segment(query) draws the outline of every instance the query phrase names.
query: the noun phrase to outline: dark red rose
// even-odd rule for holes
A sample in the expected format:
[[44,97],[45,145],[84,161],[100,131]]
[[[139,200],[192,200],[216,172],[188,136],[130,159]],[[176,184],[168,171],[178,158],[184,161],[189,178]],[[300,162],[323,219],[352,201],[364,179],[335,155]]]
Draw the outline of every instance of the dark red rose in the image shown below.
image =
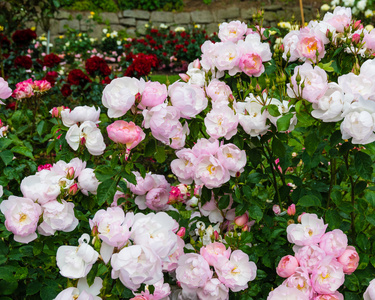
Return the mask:
[[50,81],[51,86],[54,86],[56,82],[57,76],[58,78],[58,73],[55,71],[51,71],[47,73],[42,79],[47,80],[49,83]]
[[74,85],[80,85],[83,87],[89,82],[91,82],[91,79],[80,69],[74,69],[69,72],[67,81],[68,81],[69,84]]
[[67,97],[72,94],[72,92],[71,88],[69,84],[64,84],[61,89],[61,92],[64,97]]
[[30,29],[26,29],[24,30],[18,30],[13,33],[12,38],[12,39],[16,45],[21,47],[25,47],[29,46],[32,41],[33,40],[37,38],[36,32]]
[[0,33],[0,47],[3,48],[9,48],[10,46],[10,42],[8,38],[4,34]]
[[33,65],[32,60],[29,56],[18,56],[15,58],[14,65],[17,67],[21,67],[27,69],[31,69],[32,65]]
[[60,57],[53,53],[49,54],[44,57],[43,65],[47,67],[52,68],[58,65],[61,61]]
[[101,75],[106,76],[107,76],[112,72],[103,58],[96,56],[94,56],[86,60],[85,68],[88,74],[92,75],[96,75],[94,74],[99,71]]
[[16,102],[17,101],[9,103],[6,105],[6,109],[15,110]]

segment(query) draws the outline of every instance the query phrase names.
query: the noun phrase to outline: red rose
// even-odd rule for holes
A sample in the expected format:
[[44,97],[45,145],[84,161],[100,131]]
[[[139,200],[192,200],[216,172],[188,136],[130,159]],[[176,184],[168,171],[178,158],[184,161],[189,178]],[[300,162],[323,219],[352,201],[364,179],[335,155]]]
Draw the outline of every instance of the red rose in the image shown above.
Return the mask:
[[12,38],[15,44],[19,46],[24,47],[29,46],[29,45],[32,41],[32,40],[36,39],[37,36],[35,32],[30,29],[26,29],[24,30],[18,30],[13,33]]
[[72,91],[69,84],[64,84],[61,89],[61,92],[64,97],[67,97],[72,94]]
[[90,57],[92,58],[87,59],[85,66],[86,71],[91,75],[95,75],[95,72],[99,71],[103,76],[108,76],[111,72],[111,71],[104,59],[97,56]]
[[18,56],[15,58],[14,65],[17,67],[21,67],[27,69],[31,69],[33,62],[32,64],[32,59],[28,56]]
[[91,82],[91,80],[82,70],[78,69],[74,69],[69,72],[67,81],[72,85],[80,85],[83,87],[89,82]]
[[51,68],[58,65],[61,61],[60,57],[53,53],[49,54],[44,57],[43,65],[47,67]]

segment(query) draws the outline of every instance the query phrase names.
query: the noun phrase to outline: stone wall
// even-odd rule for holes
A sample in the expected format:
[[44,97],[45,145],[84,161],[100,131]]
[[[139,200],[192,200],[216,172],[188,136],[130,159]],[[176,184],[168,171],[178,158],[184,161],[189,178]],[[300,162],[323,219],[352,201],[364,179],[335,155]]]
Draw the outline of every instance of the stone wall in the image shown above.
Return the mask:
[[[118,13],[100,13],[104,24],[99,24],[91,22],[93,31],[91,36],[95,38],[100,38],[102,34],[102,29],[106,27],[109,23],[113,31],[126,30],[129,36],[143,35],[146,29],[145,24],[151,23],[157,27],[164,24],[172,29],[178,26],[185,26],[197,24],[206,30],[209,34],[218,30],[218,25],[224,21],[239,20],[246,22],[251,22],[253,14],[256,12],[256,8],[240,8],[233,6],[225,9],[211,10],[204,10],[189,12],[169,12],[157,11],[151,12],[139,10],[128,10]],[[85,32],[88,28],[90,12],[78,12],[60,11],[51,23],[51,36],[52,38],[65,33],[67,29],[65,26]],[[300,11],[299,7],[287,7],[279,5],[270,5],[263,8],[265,12],[264,17],[264,26],[276,26],[279,21],[285,21],[294,16],[296,20],[300,20]],[[308,21],[312,19],[315,13],[311,7],[304,7],[305,20]],[[83,17],[79,20],[77,18],[78,14]]]

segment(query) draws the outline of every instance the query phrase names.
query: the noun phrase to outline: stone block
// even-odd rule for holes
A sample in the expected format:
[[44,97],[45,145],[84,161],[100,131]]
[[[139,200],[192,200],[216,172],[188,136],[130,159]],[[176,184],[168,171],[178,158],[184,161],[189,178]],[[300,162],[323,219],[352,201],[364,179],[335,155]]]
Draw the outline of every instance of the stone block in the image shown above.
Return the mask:
[[174,23],[174,15],[172,12],[154,11],[151,14],[150,20],[152,23],[157,22],[166,24],[167,23]]
[[134,18],[144,20],[149,20],[150,18],[150,12],[142,10],[125,10],[122,12],[122,16],[126,18]]
[[236,20],[240,15],[240,9],[237,7],[232,6],[225,9],[219,9],[217,12],[217,16],[219,23],[221,19],[227,20]]
[[214,22],[214,17],[212,13],[210,11],[206,10],[201,10],[203,11],[197,11],[191,12],[191,16],[192,22],[199,24],[205,24]]
[[247,20],[253,19],[253,15],[256,14],[257,11],[256,8],[252,7],[254,8],[249,8],[241,9],[240,15],[242,19]]
[[59,31],[59,21],[55,20],[51,20],[50,23],[50,34],[53,35],[58,35]]
[[205,29],[208,35],[210,35],[215,32],[218,32],[219,28],[218,24],[216,23],[209,23],[211,24],[206,24],[205,27]]
[[90,33],[90,37],[95,38],[100,40],[102,38],[103,34],[103,29],[106,28],[108,28],[104,25],[98,24],[94,24],[94,26],[92,28],[93,31]]
[[103,23],[105,23],[109,22],[109,24],[119,24],[119,19],[117,14],[116,13],[104,12],[100,14],[101,15]]
[[68,30],[65,27],[67,26],[75,30],[80,30],[79,21],[75,19],[71,20],[66,20],[64,19],[59,21],[59,28],[58,33],[61,34],[66,32]]
[[191,18],[190,13],[185,12],[183,13],[175,13],[174,16],[174,22],[177,24],[190,24],[191,22]]
[[133,38],[137,36],[136,32],[136,28],[134,27],[130,27],[132,28],[126,28],[126,32],[128,36]]
[[136,32],[141,35],[145,35],[146,33],[146,26],[144,26],[150,22],[144,21],[140,21],[139,19],[136,23]]
[[69,19],[71,15],[71,13],[67,11],[59,10],[61,11],[58,11],[55,15],[55,19],[59,20],[64,19]]
[[136,19],[134,18],[123,18],[119,20],[121,25],[130,26],[135,26],[136,24]]
[[266,11],[264,14],[264,20],[269,22],[272,21],[276,21],[278,19],[277,15],[278,14],[272,11]]
[[125,30],[126,28],[126,27],[120,24],[113,24],[115,25],[111,25],[111,29],[112,31],[116,31],[118,32],[122,30]]
[[263,7],[264,10],[267,11],[276,11],[281,10],[284,8],[280,5],[274,4],[276,5],[268,5]]

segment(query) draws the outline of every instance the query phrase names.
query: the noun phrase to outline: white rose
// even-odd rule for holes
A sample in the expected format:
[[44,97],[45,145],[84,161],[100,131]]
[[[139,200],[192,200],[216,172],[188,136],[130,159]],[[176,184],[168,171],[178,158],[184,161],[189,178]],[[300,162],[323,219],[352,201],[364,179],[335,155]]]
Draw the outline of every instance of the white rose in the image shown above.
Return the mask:
[[98,186],[99,186],[99,182],[95,175],[94,170],[90,168],[87,168],[83,170],[82,169],[81,173],[78,178],[78,187],[80,188],[81,192],[87,196],[89,191],[92,194],[96,195]]

